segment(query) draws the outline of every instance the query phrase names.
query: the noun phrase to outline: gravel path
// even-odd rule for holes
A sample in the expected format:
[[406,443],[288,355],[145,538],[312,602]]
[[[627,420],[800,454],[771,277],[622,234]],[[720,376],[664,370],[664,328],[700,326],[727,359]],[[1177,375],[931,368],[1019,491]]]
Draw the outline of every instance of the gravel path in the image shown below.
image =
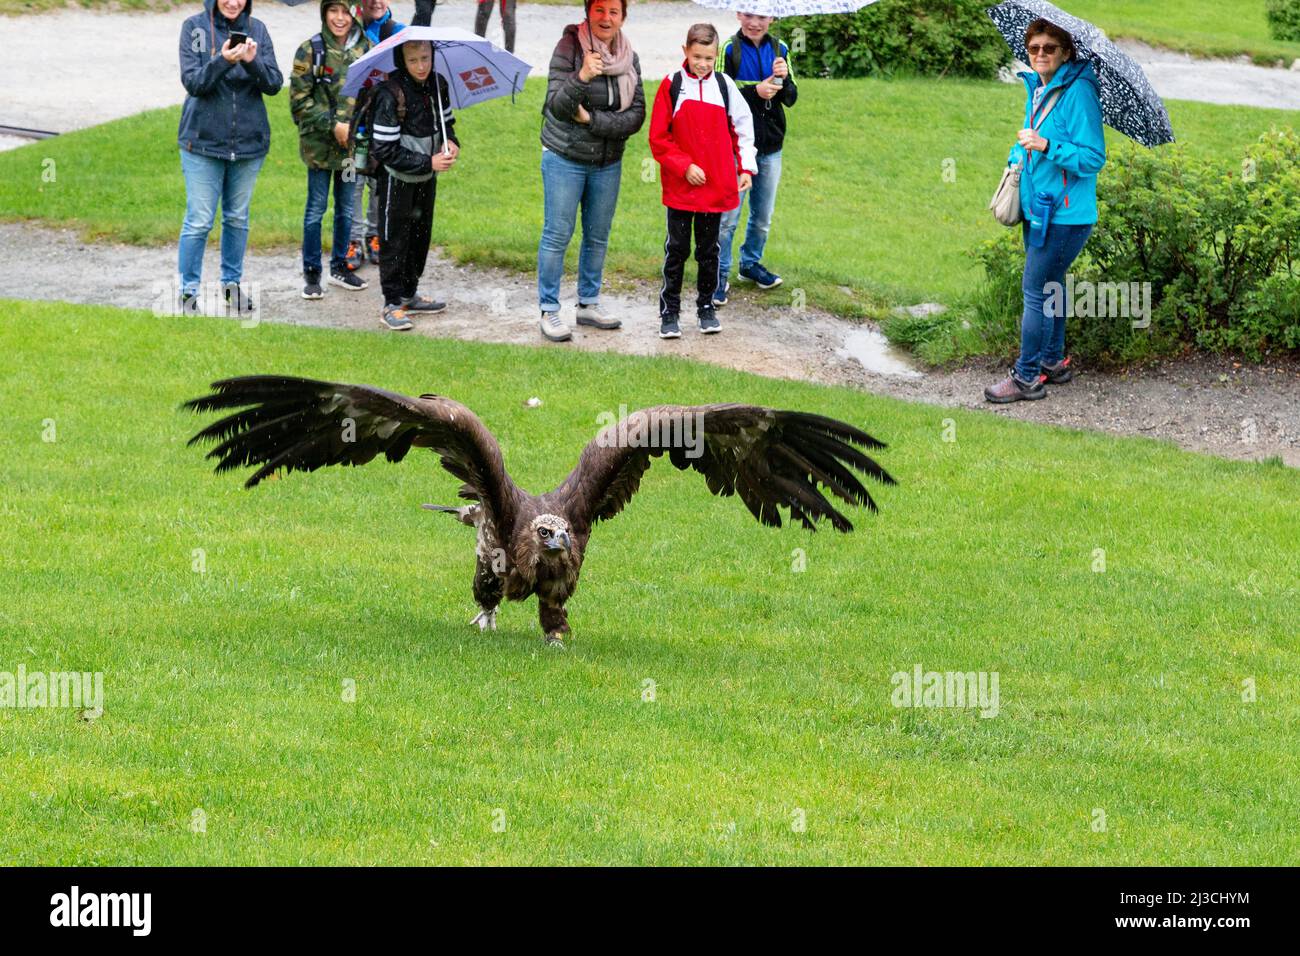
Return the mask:
[[[704,338],[688,327],[679,341],[664,342],[655,337],[657,289],[642,283],[618,283],[605,298],[606,306],[625,321],[617,333],[576,329],[573,343],[544,347],[680,356],[764,375],[855,387],[912,401],[977,409],[1005,417],[1168,440],[1190,449],[1238,459],[1277,457],[1300,468],[1300,361],[1238,368],[1228,359],[1210,358],[1168,362],[1140,371],[1120,374],[1083,371],[1071,385],[1052,389],[1048,400],[996,407],[982,401],[982,387],[1003,373],[999,362],[977,362],[952,371],[920,373],[890,351],[876,330],[812,310],[795,312],[781,293],[741,292],[722,312],[723,334]],[[74,233],[19,223],[0,225],[0,257],[24,268],[0,270],[0,297],[55,300],[147,309],[171,298],[175,249],[80,242]],[[535,283],[531,276],[451,263],[435,254],[426,270],[423,289],[450,302],[447,313],[417,321],[416,335],[543,346],[536,324]],[[377,321],[381,302],[374,266],[362,270],[372,287],[356,294],[328,285],[325,299],[308,303],[299,296],[298,258],[293,253],[249,254],[244,275],[261,297],[261,320],[382,332]],[[216,251],[211,248],[204,275],[217,275]],[[935,428],[943,427],[944,410],[935,408]],[[574,301],[571,282],[561,298]]]
[[[135,14],[72,10],[0,20],[7,28],[21,33],[24,42],[8,44],[0,68],[0,124],[63,132],[182,101],[184,94],[179,79],[177,48],[180,25],[189,12],[182,10]],[[1300,72],[1262,68],[1235,60],[1205,61],[1125,42],[1120,43],[1144,65],[1157,92],[1164,97],[1219,103],[1300,109]],[[727,31],[731,17],[687,3],[637,2],[631,10],[625,30],[637,49],[647,78],[662,75],[678,64],[680,45],[688,25],[705,18]],[[534,66],[533,76],[543,72],[564,25],[576,21],[576,6],[532,5],[525,0],[518,8],[518,55]],[[287,75],[297,44],[320,28],[316,3],[293,7],[262,1],[255,12],[269,27],[280,65]],[[475,4],[469,0],[443,0],[437,7],[434,24],[472,28]],[[499,20],[493,17],[488,36],[501,43]],[[0,149],[21,145],[21,140],[0,138]],[[406,1],[398,0],[397,11],[405,16],[412,9]]]

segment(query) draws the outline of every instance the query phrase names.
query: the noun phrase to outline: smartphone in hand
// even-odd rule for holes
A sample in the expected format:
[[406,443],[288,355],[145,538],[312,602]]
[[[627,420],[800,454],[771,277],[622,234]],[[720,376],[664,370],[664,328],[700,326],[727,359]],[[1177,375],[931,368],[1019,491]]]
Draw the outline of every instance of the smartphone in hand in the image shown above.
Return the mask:
[[236,32],[231,32],[229,36],[230,43],[232,48],[244,43],[248,41],[248,36],[246,33]]

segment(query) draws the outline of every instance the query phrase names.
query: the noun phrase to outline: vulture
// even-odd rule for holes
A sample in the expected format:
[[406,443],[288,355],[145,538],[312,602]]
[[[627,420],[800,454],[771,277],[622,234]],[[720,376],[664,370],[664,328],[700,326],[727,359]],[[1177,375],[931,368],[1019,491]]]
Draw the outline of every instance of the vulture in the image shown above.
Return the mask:
[[276,375],[233,377],[211,384],[212,393],[182,405],[196,413],[230,412],[198,432],[188,443],[218,442],[206,457],[217,461],[215,472],[255,466],[244,487],[251,488],[278,471],[312,471],[326,465],[362,465],[382,454],[391,462],[401,461],[413,447],[432,449],[446,471],[463,483],[458,496],[471,503],[460,507],[423,505],[430,510],[449,513],[476,531],[476,564],[471,591],[480,612],[468,623],[495,630],[497,611],[503,599],[520,601],[536,593],[543,640],[560,648],[570,632],[565,604],[575,591],[592,527],[619,514],[635,493],[652,460],[665,454],[676,469],[700,472],[713,495],[738,496],[761,525],[781,527],[781,508],[809,531],[823,518],[841,533],[854,528],[819,488],[850,504],[878,510],[854,469],[887,486],[896,481],[860,448],[883,449],[885,445],[854,425],[820,415],[744,404],[664,405],[635,411],[607,424],[583,450],[575,467],[555,489],[539,496],[527,493],[511,480],[495,437],[469,407],[434,393],[414,398],[375,387]]

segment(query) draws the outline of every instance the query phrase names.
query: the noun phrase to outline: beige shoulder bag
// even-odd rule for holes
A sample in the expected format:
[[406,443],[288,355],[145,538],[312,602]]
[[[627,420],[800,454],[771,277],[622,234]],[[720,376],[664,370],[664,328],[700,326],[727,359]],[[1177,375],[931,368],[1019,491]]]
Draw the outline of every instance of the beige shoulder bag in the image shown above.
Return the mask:
[[[998,222],[1009,227],[1019,224],[1023,217],[1020,199],[1020,181],[1023,167],[1022,163],[1017,162],[1009,165],[1005,168],[997,188],[989,204],[989,208]],[[1059,100],[1064,87],[1053,92],[1044,106],[1044,110],[1038,120],[1039,121],[1031,127],[1036,133]]]

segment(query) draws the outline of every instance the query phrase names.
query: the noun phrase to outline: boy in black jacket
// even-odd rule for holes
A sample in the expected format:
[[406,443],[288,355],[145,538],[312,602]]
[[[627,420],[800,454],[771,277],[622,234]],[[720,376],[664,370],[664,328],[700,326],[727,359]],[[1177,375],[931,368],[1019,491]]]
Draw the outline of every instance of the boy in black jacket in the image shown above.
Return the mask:
[[781,174],[781,158],[786,126],[784,110],[796,102],[798,91],[788,61],[788,47],[767,32],[775,18],[738,12],[740,30],[725,43],[720,53],[720,68],[735,80],[750,108],[753,118],[758,171],[747,194],[742,194],[741,205],[723,216],[720,231],[719,278],[713,301],[716,307],[728,302],[728,280],[732,258],[732,244],[746,195],[750,206],[750,213],[738,271],[739,277],[754,282],[760,289],[771,289],[781,284],[781,277],[765,268],[762,263]]
[[402,331],[412,328],[411,312],[440,313],[447,305],[416,294],[429,249],[436,186],[436,174],[452,168],[459,154],[447,82],[433,70],[433,54],[429,41],[410,41],[394,52],[394,70],[376,92],[372,118],[372,149],[380,165],[377,178],[380,243],[380,272],[384,301],[381,323],[389,330]]

